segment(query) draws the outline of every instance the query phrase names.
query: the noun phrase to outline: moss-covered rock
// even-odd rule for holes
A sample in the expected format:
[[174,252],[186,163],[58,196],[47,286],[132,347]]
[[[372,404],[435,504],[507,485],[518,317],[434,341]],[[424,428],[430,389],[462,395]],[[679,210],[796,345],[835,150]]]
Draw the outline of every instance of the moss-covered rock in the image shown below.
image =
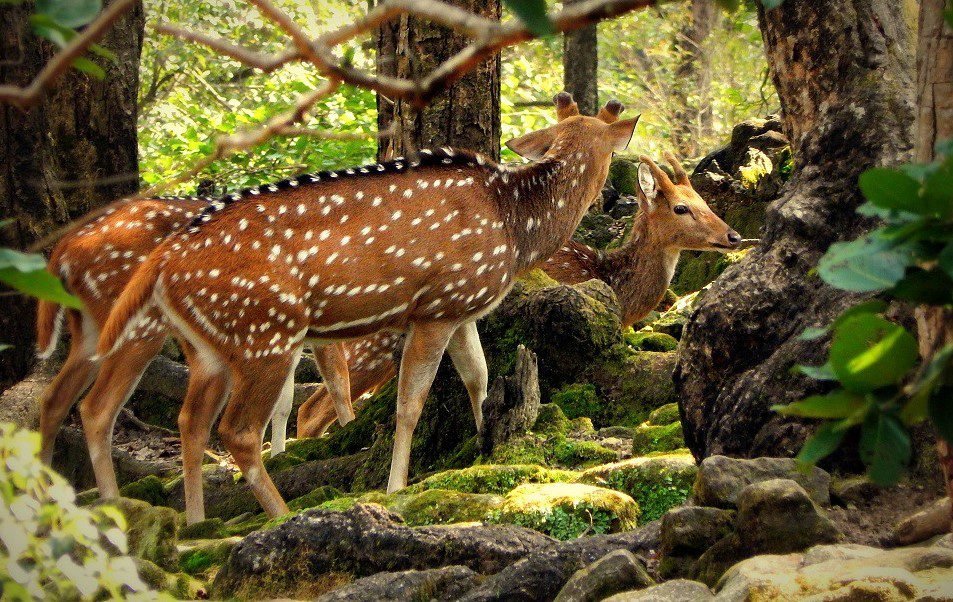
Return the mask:
[[681,422],[674,422],[663,426],[659,426],[646,423],[639,425],[635,430],[633,438],[633,455],[641,456],[653,452],[670,452],[685,447]]
[[126,498],[115,498],[100,502],[100,504],[114,506],[124,515],[127,525],[128,554],[153,562],[164,570],[173,571],[177,570],[178,562],[177,541],[181,518],[175,510],[165,507],[155,507],[143,501]]
[[228,530],[223,519],[216,517],[211,518],[189,525],[183,526],[179,532],[179,538],[183,540],[216,539],[229,536]]
[[559,434],[564,435],[568,433],[570,426],[570,422],[560,406],[554,403],[541,404],[537,420],[532,431],[542,434],[554,435]]
[[658,573],[664,578],[689,577],[695,574],[695,564],[698,558],[719,541],[733,532],[735,511],[695,506],[687,506],[671,509],[663,516],[661,525]]
[[534,464],[554,468],[577,469],[617,460],[619,456],[616,452],[594,441],[581,440],[559,435],[540,436],[535,434],[529,434],[522,437],[517,437],[498,447],[492,453],[490,461],[496,464]]
[[521,485],[528,483],[546,483],[569,482],[574,480],[580,475],[572,471],[548,469],[537,465],[478,465],[463,469],[447,471],[434,475],[407,489],[414,490],[441,489],[465,493],[504,494]]
[[154,506],[169,506],[169,495],[162,480],[158,477],[154,475],[149,475],[139,480],[128,484],[119,489],[122,497],[144,501]]
[[597,485],[623,492],[635,499],[641,510],[641,522],[649,522],[660,517],[672,507],[682,504],[690,494],[697,472],[697,467],[692,456],[687,454],[645,458],[634,458],[614,463],[594,467],[584,471],[578,482]]
[[573,238],[578,241],[589,246],[601,249],[606,248],[608,244],[621,235],[621,228],[619,228],[615,219],[611,216],[606,214],[589,212],[585,215],[574,233]]
[[552,395],[552,402],[561,408],[567,418],[572,419],[580,417],[589,417],[601,415],[603,402],[596,393],[595,386],[589,383],[575,383],[562,388]]
[[290,510],[301,510],[316,507],[330,500],[343,496],[343,492],[336,488],[331,486],[321,486],[316,488],[309,493],[288,502],[288,506]]
[[206,584],[185,573],[171,573],[164,570],[156,564],[141,558],[134,558],[137,571],[140,577],[147,586],[154,591],[163,593],[179,600],[196,600],[208,598],[208,589]]
[[591,365],[591,381],[596,387],[604,401],[602,414],[591,417],[596,427],[611,426],[636,426],[646,420],[650,412],[659,407],[677,401],[672,378],[676,357],[676,352],[651,352],[635,351],[625,343],[616,346],[597,363]]
[[660,352],[677,350],[678,340],[672,336],[663,332],[641,331],[636,332],[625,334],[625,342],[634,349],[644,351],[653,351]]
[[199,540],[181,548],[179,562],[180,570],[186,574],[199,577],[207,581],[212,579],[216,570],[226,562],[232,549],[242,540],[239,536],[221,539]]
[[614,158],[611,162],[608,179],[614,189],[621,195],[630,195],[634,196],[638,194],[638,167],[635,161],[623,158]]
[[650,413],[647,422],[652,425],[666,425],[680,421],[680,415],[678,405],[677,403],[671,403],[660,407]]
[[569,434],[576,437],[588,435],[595,433],[595,428],[590,417],[581,416],[572,420],[570,424],[570,429]]
[[576,483],[556,483],[552,484],[523,484],[507,494],[500,509],[491,513],[491,521],[503,523],[509,523],[534,529],[560,539],[571,539],[586,533],[592,534],[621,532],[635,528],[638,522],[639,510],[638,504],[629,496],[614,490]]
[[491,494],[468,493],[439,489],[429,489],[422,492],[408,495],[393,494],[380,501],[385,507],[401,516],[407,524],[412,526],[446,524],[478,521],[482,521],[494,510],[498,509],[503,503],[503,496]]

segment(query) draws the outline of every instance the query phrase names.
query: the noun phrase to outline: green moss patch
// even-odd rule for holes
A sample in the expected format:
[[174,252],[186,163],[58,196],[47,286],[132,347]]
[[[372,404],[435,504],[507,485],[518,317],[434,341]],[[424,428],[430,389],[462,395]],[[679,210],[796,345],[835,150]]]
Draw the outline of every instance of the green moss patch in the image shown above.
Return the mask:
[[207,580],[214,575],[215,571],[225,563],[234,546],[241,541],[237,536],[227,539],[200,541],[181,550],[179,564],[181,571],[189,575],[198,576]]
[[641,522],[649,522],[659,518],[672,507],[682,504],[691,492],[697,472],[697,467],[692,456],[688,454],[670,455],[648,458],[635,458],[592,468],[584,472],[578,482],[597,485],[613,489],[627,494],[637,501],[641,510]]
[[561,408],[566,417],[571,419],[601,415],[603,402],[598,396],[594,385],[588,383],[582,384],[577,383],[564,387],[552,395],[552,402]]
[[331,486],[321,486],[313,490],[307,494],[290,501],[288,504],[289,510],[301,510],[316,507],[330,500],[341,497],[345,494],[338,489]]
[[465,493],[496,494],[505,494],[520,485],[528,483],[544,483],[567,482],[574,480],[579,474],[571,471],[549,469],[536,465],[501,465],[491,464],[473,466],[465,469],[446,471],[432,476],[411,488],[450,490]]
[[573,470],[613,461],[618,459],[618,453],[596,442],[574,439],[561,435],[543,436],[530,434],[512,439],[494,449],[490,461],[496,464],[535,464],[547,467]]
[[211,518],[193,524],[182,527],[179,532],[179,538],[185,540],[210,539],[216,539],[228,536],[228,531],[224,521],[220,518]]
[[144,501],[154,506],[169,506],[169,495],[161,479],[154,475],[150,475],[131,483],[129,483],[120,489],[120,494],[122,497]]
[[566,435],[570,428],[570,422],[560,406],[554,403],[541,404],[537,420],[533,428],[534,432],[551,435],[558,434]]
[[678,345],[678,340],[671,336],[662,332],[640,331],[629,333],[624,336],[626,344],[636,350],[661,352],[668,351],[674,351]]
[[537,530],[562,540],[575,538],[585,534],[597,534],[621,532],[635,528],[640,513],[638,505],[631,497],[620,492],[583,484],[556,483],[552,484],[524,484],[507,494],[500,509],[490,513],[490,521],[518,525]]
[[643,423],[636,428],[633,439],[633,455],[640,456],[652,452],[667,452],[676,450],[685,447],[682,426],[680,422],[660,426]]
[[671,403],[660,407],[650,413],[648,419],[649,424],[656,425],[666,425],[680,421],[680,417],[678,405],[677,403]]
[[439,489],[430,489],[420,493],[408,495],[393,494],[382,500],[385,507],[401,516],[408,525],[415,526],[480,521],[486,518],[489,513],[502,505],[503,499],[500,495],[469,493]]

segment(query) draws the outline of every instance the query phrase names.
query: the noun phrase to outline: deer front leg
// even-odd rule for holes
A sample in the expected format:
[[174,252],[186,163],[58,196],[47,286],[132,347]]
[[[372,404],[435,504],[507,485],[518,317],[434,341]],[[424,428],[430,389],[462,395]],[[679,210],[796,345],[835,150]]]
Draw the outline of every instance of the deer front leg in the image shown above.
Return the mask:
[[486,361],[475,322],[469,322],[460,326],[452,336],[447,347],[447,351],[468,392],[475,422],[478,433],[482,433],[483,425],[482,403],[487,396],[488,380],[488,371]]
[[400,367],[398,387],[396,428],[388,489],[388,494],[406,486],[408,475],[412,435],[418,421],[444,351],[452,334],[457,328],[457,324],[437,323],[418,323],[412,325],[408,332]]
[[352,405],[349,369],[341,343],[332,343],[322,346],[313,348],[315,362],[321,375],[328,393],[334,405],[339,423],[342,427],[356,418]]
[[287,425],[292,411],[294,392],[294,371],[292,370],[284,384],[273,414],[271,418],[271,439],[270,456],[272,457],[285,451],[285,447],[287,435]]

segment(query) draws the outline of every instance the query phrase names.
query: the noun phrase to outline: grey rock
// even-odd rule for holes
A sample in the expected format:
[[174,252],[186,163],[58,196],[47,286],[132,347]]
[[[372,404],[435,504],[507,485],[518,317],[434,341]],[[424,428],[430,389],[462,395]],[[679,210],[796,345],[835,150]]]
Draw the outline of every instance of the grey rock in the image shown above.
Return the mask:
[[752,554],[781,554],[804,550],[814,545],[838,542],[842,538],[842,534],[824,512],[798,483],[789,479],[776,479],[747,485],[738,496],[738,513],[736,521],[736,529],[743,547]]
[[814,467],[806,474],[799,471],[794,460],[789,458],[771,458],[739,459],[722,456],[711,456],[702,461],[694,488],[695,502],[700,505],[727,508],[735,506],[740,493],[747,485],[772,479],[783,478],[794,480],[803,487],[814,501],[823,505],[828,505],[830,501],[830,475],[824,470]]
[[681,579],[677,579],[644,589],[621,593],[607,598],[604,602],[704,602],[713,599],[713,595],[707,586],[699,582]]
[[555,598],[555,602],[598,602],[606,597],[622,591],[646,587],[655,583],[648,574],[642,562],[628,550],[617,550],[606,555],[590,565],[575,572]]
[[687,577],[693,574],[696,560],[710,548],[733,531],[735,511],[706,507],[686,506],[672,509],[662,517],[661,540],[659,551],[659,574],[666,579],[676,576]]
[[435,569],[394,572],[383,572],[357,580],[351,584],[316,598],[316,602],[399,602],[407,600],[454,600],[478,583],[480,576],[475,572],[466,566],[449,566]]

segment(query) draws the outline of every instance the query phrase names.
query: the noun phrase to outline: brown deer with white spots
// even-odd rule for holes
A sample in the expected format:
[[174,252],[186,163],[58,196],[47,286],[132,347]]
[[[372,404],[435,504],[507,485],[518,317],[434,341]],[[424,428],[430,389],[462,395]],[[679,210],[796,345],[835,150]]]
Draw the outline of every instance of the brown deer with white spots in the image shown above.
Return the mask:
[[[501,166],[483,156],[449,148],[421,152],[419,157],[290,180],[229,197],[209,208],[189,229],[164,241],[143,264],[117,302],[103,330],[97,352],[107,356],[146,312],[157,304],[170,324],[197,351],[190,359],[190,382],[184,410],[194,417],[213,413],[226,403],[218,431],[265,511],[273,517],[288,510],[264,468],[259,450],[264,427],[283,388],[290,382],[305,341],[318,346],[383,330],[407,332],[398,380],[397,425],[388,491],[398,490],[407,482],[411,437],[445,348],[457,364],[480,370],[472,352],[481,349],[474,322],[504,299],[516,276],[560,248],[569,238],[605,182],[612,154],[628,145],[638,118],[608,124],[594,117],[581,116],[567,93],[556,97],[563,119],[553,126],[509,142],[510,148],[537,162],[514,168]],[[205,441],[183,441],[187,521],[203,519],[200,456],[186,454],[189,445],[205,446]],[[235,298],[231,306],[222,308],[219,300]]]
[[[168,328],[158,308],[151,308],[133,331],[129,332],[120,349],[106,358],[94,357],[100,331],[113,305],[139,265],[166,237],[190,223],[213,199],[165,197],[117,201],[94,221],[63,237],[52,251],[48,267],[82,303],[82,309],[67,308],[48,301],[39,301],[37,324],[39,356],[45,359],[54,351],[64,320],[70,332],[70,348],[66,360],[40,400],[41,457],[47,464],[51,463],[55,438],[68,412],[86,388],[92,386],[80,405],[80,411],[100,494],[104,497],[118,496],[118,488],[112,466],[110,450],[113,425],[120,409],[131,394],[148,364],[159,352],[168,334]],[[326,375],[333,401],[329,404],[336,417],[340,410],[342,424],[352,419],[346,363],[339,345],[325,347],[314,355],[320,371]],[[287,421],[291,408],[291,392],[285,392],[272,423],[272,452],[283,451]],[[186,341],[179,341],[187,357],[196,351]]]
[[[622,325],[625,329],[641,319],[659,304],[669,286],[681,251],[690,250],[726,252],[739,247],[742,238],[716,215],[692,187],[688,175],[673,155],[665,153],[674,174],[674,181],[648,157],[640,157],[638,197],[641,209],[634,217],[632,229],[620,248],[610,251],[602,251],[571,240],[539,266],[551,277],[563,284],[574,284],[597,278],[609,284],[616,294],[622,310]],[[345,344],[345,355],[348,360],[352,400],[376,390],[396,374],[397,369],[394,357],[400,341],[391,335],[378,334],[358,342]],[[325,394],[319,391],[300,407],[297,422],[298,437],[321,436],[335,419],[335,413]]]

